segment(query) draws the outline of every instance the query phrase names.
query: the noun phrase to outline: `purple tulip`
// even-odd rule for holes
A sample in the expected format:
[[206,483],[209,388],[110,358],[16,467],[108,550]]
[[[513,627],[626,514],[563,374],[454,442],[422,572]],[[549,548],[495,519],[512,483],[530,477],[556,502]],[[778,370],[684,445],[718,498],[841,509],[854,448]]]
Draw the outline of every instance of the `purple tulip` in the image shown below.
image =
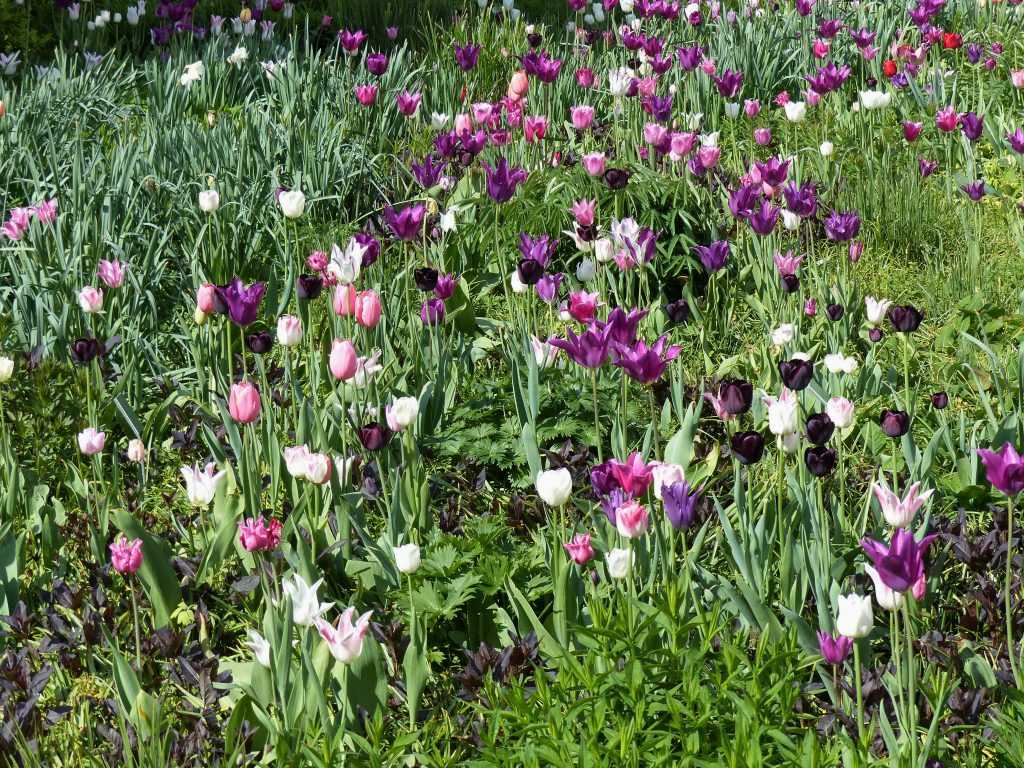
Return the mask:
[[786,200],[788,210],[803,218],[807,218],[815,215],[817,204],[815,186],[813,182],[807,182],[799,186],[795,182],[791,182],[781,189]]
[[699,46],[679,48],[677,52],[677,59],[681,68],[685,71],[693,71],[699,66],[704,57],[704,50]]
[[578,337],[571,328],[567,330],[567,339],[551,338],[548,343],[565,351],[572,360],[585,368],[594,369],[601,367],[608,358],[609,336],[607,328],[599,329],[592,325]]
[[860,217],[854,212],[847,212],[833,211],[825,221],[825,228],[828,239],[840,242],[851,240],[856,237],[860,229]]
[[423,222],[426,215],[426,207],[422,204],[417,204],[405,207],[398,213],[390,205],[385,207],[385,221],[395,236],[404,241],[411,241],[417,239],[421,234]]
[[662,487],[662,498],[666,515],[673,528],[677,530],[690,527],[696,518],[696,505],[700,497],[699,490],[692,490],[689,484],[685,480]]
[[470,42],[463,46],[457,44],[453,47],[457,64],[463,71],[468,72],[476,67],[481,47]]
[[738,95],[742,88],[743,80],[743,73],[729,69],[725,69],[721,76],[714,76],[713,79],[717,89],[722,97],[728,99],[733,99]]
[[1024,154],[1024,129],[1019,127],[1012,133],[1007,133],[1007,139],[1009,144],[1014,151],[1019,154]]
[[498,159],[494,167],[485,162],[487,192],[492,200],[499,204],[509,201],[515,193],[517,186],[525,181],[527,177],[526,171],[521,168],[510,168],[506,159],[502,157]]
[[924,556],[932,542],[937,536],[933,534],[926,536],[919,542],[915,540],[913,533],[903,528],[897,528],[894,532],[888,548],[883,543],[867,538],[861,539],[861,546],[872,561],[883,583],[894,591],[904,593],[925,577]]
[[962,191],[974,202],[978,202],[985,196],[986,192],[985,184],[984,180],[978,180],[961,186]]
[[773,231],[781,212],[776,208],[767,200],[763,200],[760,206],[749,219],[749,223],[753,231],[760,236],[765,236],[769,234]]
[[716,272],[726,265],[730,252],[730,245],[728,241],[722,240],[717,240],[706,246],[702,245],[696,245],[692,248],[697,254],[704,268],[710,273]]
[[1008,496],[1014,496],[1024,491],[1024,462],[1011,443],[1006,442],[997,452],[987,449],[981,449],[977,451],[985,466],[988,481],[1001,492]]
[[549,304],[557,300],[559,287],[564,277],[563,273],[558,273],[553,275],[544,275],[536,284],[535,289],[541,300]]
[[444,322],[445,314],[445,305],[443,300],[435,297],[425,300],[421,306],[420,318],[424,325],[433,326],[439,325]]
[[417,182],[425,189],[432,187],[438,184],[445,168],[444,162],[435,165],[435,159],[433,155],[427,155],[421,163],[414,162],[410,164],[410,169]]
[[365,268],[371,266],[380,257],[380,242],[372,235],[366,232],[358,232],[352,237],[365,249],[363,255],[361,263],[361,267]]
[[739,187],[730,194],[728,204],[730,211],[735,218],[740,219],[745,219],[749,218],[753,215],[754,207],[757,203],[757,199],[760,195],[760,186],[751,184]]
[[926,178],[934,173],[938,168],[938,161],[930,161],[923,157],[919,157],[918,160],[919,171],[922,178]]
[[654,344],[649,347],[641,340],[635,342],[631,345],[621,344],[613,344],[613,363],[621,368],[633,379],[643,384],[650,384],[658,380],[664,372],[669,362],[676,358],[681,351],[681,347],[674,345],[666,347],[667,335],[661,335]]
[[820,630],[817,634],[819,642],[819,650],[824,660],[831,665],[840,665],[845,661],[853,647],[853,639],[845,636],[834,636]]
[[247,288],[239,277],[235,277],[228,284],[221,286],[216,286],[215,290],[217,299],[224,305],[231,320],[237,325],[246,326],[254,322],[258,313],[260,303],[265,291],[265,284],[261,282],[254,283]]
[[963,134],[972,142],[977,141],[981,136],[983,129],[983,117],[973,112],[968,112],[960,115],[959,120]]
[[551,238],[545,234],[535,238],[525,233],[521,233],[519,239],[519,249],[521,254],[524,259],[531,259],[539,263],[542,267],[546,267],[558,244],[558,240]]
[[629,345],[635,343],[638,325],[644,317],[648,314],[647,310],[633,309],[628,314],[618,307],[609,314],[607,321],[594,323],[598,328],[607,331],[610,342]]

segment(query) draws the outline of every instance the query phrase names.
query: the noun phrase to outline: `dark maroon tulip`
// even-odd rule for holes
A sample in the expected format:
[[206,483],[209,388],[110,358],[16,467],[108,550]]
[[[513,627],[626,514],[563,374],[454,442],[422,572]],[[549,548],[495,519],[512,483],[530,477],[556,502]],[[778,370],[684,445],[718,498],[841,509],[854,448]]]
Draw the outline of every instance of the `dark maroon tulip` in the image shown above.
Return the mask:
[[626,187],[629,181],[630,175],[628,171],[616,168],[610,168],[605,171],[603,178],[608,187],[613,190],[620,190]]
[[834,431],[834,424],[827,414],[823,412],[810,415],[807,419],[806,426],[808,440],[814,445],[819,446],[824,445],[831,437]]
[[780,277],[783,291],[787,294],[791,294],[799,290],[800,286],[800,282],[798,276],[794,274],[787,274]]
[[932,394],[931,399],[933,409],[942,410],[948,406],[949,400],[947,393],[942,391]]
[[533,32],[527,35],[527,41],[531,48],[536,48],[540,46],[542,42],[542,37],[538,32]]
[[810,361],[794,358],[787,361],[779,361],[778,368],[782,379],[785,385],[790,389],[797,391],[805,389],[810,382],[813,376],[813,367]]
[[764,438],[758,431],[742,431],[733,435],[730,442],[733,455],[744,465],[754,464],[762,459],[764,451]]
[[753,393],[753,387],[751,383],[743,380],[724,380],[719,387],[719,398],[724,409],[730,415],[740,415],[747,412],[751,406]]
[[837,456],[835,450],[822,446],[815,446],[807,449],[804,456],[806,466],[812,475],[816,477],[824,477],[832,472],[836,464]]
[[878,328],[871,328],[868,333],[869,340],[873,343],[877,343],[881,342],[884,337],[882,330]]
[[423,267],[415,270],[414,275],[414,282],[418,289],[424,292],[430,292],[435,290],[439,278],[439,274],[437,270],[429,267]]
[[69,353],[72,360],[75,364],[81,366],[88,365],[91,361],[97,357],[102,356],[103,352],[103,346],[96,338],[80,338],[70,345]]
[[273,336],[266,330],[251,334],[246,337],[246,346],[255,354],[264,354],[272,348],[273,344]]
[[888,309],[887,316],[894,329],[898,332],[905,333],[910,333],[916,331],[923,319],[923,313],[911,305],[895,305]]
[[845,310],[843,306],[838,304],[829,304],[826,308],[826,313],[830,320],[837,323],[845,314]]
[[298,298],[308,300],[315,300],[321,294],[323,286],[323,281],[321,277],[316,275],[300,274],[297,279],[295,287]]
[[359,439],[366,450],[373,451],[379,450],[387,444],[391,437],[391,432],[387,427],[376,422],[372,422],[358,429]]
[[520,260],[518,267],[518,273],[520,281],[526,285],[536,285],[544,275],[544,268],[539,262],[533,259],[527,258]]
[[901,437],[906,434],[909,428],[910,418],[908,414],[904,411],[887,409],[882,411],[880,418],[880,425],[884,433],[891,438],[896,438]]
[[663,309],[672,324],[681,324],[686,322],[690,316],[690,309],[686,299],[681,298],[673,302],[666,304]]

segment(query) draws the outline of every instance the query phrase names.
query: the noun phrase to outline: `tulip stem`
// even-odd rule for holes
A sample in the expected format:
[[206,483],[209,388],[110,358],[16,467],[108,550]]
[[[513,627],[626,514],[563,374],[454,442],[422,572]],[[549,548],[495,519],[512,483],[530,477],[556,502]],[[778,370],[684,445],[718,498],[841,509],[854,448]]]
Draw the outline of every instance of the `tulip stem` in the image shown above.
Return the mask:
[[659,421],[653,385],[648,388],[651,411],[653,443],[654,447],[654,458],[657,458],[660,452],[659,435]]
[[591,369],[592,398],[592,402],[595,432],[595,439],[599,463],[603,462],[601,434],[598,404],[597,379],[597,368]]
[[1012,496],[1008,496],[1007,515],[1007,540],[1005,586],[1005,605],[1007,644],[1011,670],[1016,688],[1021,689],[1020,672],[1013,635],[1013,623],[1011,590],[1012,580],[1013,542],[1013,516],[1014,512]]
[[913,668],[913,638],[909,608],[909,600],[905,598],[903,605],[903,614],[907,643],[905,651],[907,670],[908,701],[907,706],[907,727],[910,739],[911,755],[911,765],[916,765],[917,749],[917,729],[916,682],[916,675]]
[[864,715],[862,689],[862,682],[861,663],[859,647],[859,643],[855,640],[853,645],[854,657],[854,669],[856,696],[856,706],[858,738],[862,746],[865,744]]
[[137,668],[141,673],[141,643],[140,639],[141,635],[140,630],[137,601],[135,593],[135,582],[131,581],[130,592],[133,615],[136,663]]

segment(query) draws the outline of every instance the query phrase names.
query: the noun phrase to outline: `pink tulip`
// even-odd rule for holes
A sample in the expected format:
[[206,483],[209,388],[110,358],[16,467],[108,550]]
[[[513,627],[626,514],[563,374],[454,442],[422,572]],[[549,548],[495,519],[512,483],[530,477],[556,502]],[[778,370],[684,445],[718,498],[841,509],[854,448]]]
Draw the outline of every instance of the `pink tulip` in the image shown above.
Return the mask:
[[98,266],[97,274],[106,285],[112,288],[118,288],[123,284],[125,273],[123,265],[117,260],[100,260]]
[[589,533],[584,533],[575,535],[569,543],[562,544],[574,562],[579,565],[583,565],[593,558],[595,553],[591,543],[591,537]]
[[646,508],[635,500],[630,500],[617,508],[615,512],[616,520],[616,527],[621,536],[628,538],[636,538],[644,534],[649,526],[649,517]]
[[329,361],[330,370],[336,379],[344,381],[351,379],[356,373],[358,365],[358,358],[354,344],[349,340],[336,340],[333,343]]
[[372,290],[368,290],[357,293],[355,300],[353,313],[358,324],[368,328],[374,328],[380,321],[382,314],[382,308],[380,299],[376,292]]
[[816,299],[812,298],[808,298],[804,305],[804,314],[809,317],[812,317],[816,316],[817,310],[817,304]]
[[507,90],[507,94],[508,98],[514,101],[518,101],[526,96],[529,88],[529,80],[526,72],[522,70],[518,70],[512,77]]
[[805,102],[808,107],[814,107],[818,105],[822,96],[811,88],[805,92]]
[[548,119],[544,116],[527,116],[524,120],[524,134],[527,142],[534,143],[543,139],[546,133],[548,125]]
[[812,50],[815,57],[820,59],[828,55],[830,48],[830,44],[828,40],[820,39],[821,38],[815,40],[812,46]]
[[58,202],[56,198],[40,203],[30,210],[40,223],[51,223],[55,221],[57,214]]
[[594,224],[597,199],[585,200],[574,201],[571,210],[578,224],[583,227],[588,227]]
[[248,518],[243,521],[239,522],[239,541],[248,552],[259,551],[270,551],[276,549],[280,541],[282,529],[282,525],[279,520],[271,519],[268,523],[264,522],[264,518],[261,516],[257,518]]
[[105,433],[89,426],[77,435],[77,441],[81,453],[87,456],[93,456],[103,451],[106,437]]
[[215,313],[215,294],[216,296],[215,286],[209,283],[204,283],[197,291],[196,302],[199,310],[208,315]]
[[593,87],[595,83],[595,76],[593,71],[588,68],[581,68],[576,71],[575,76],[578,85],[583,88],[588,89]]
[[760,101],[757,99],[747,99],[744,103],[744,111],[748,118],[752,118],[756,117],[760,113],[761,107]]
[[669,137],[668,128],[657,123],[646,123],[643,129],[643,133],[644,141],[648,144],[655,147],[660,147]]
[[1015,88],[1024,89],[1024,69],[1012,70],[1010,74],[1012,84]]
[[231,386],[228,402],[229,413],[235,421],[245,424],[251,423],[258,419],[261,411],[261,401],[259,392],[253,384],[247,380]]
[[698,159],[703,167],[707,169],[714,168],[718,163],[720,158],[721,150],[718,146],[710,147],[702,146],[697,152]]
[[599,301],[599,292],[590,293],[583,291],[570,293],[568,311],[571,317],[579,323],[588,324],[594,319]]
[[579,131],[583,131],[588,129],[592,126],[594,118],[594,107],[586,105],[573,106],[570,111],[571,122],[574,128]]
[[358,101],[363,107],[368,107],[374,104],[377,96],[377,85],[366,84],[364,85],[359,85],[355,87],[355,94]]
[[948,106],[939,110],[936,114],[935,121],[938,128],[944,132],[948,133],[956,130],[958,125],[958,115],[954,107]]
[[471,105],[473,121],[480,125],[487,123],[491,119],[494,109],[493,105],[488,102],[478,102]]
[[306,461],[305,477],[311,482],[318,485],[322,485],[329,481],[332,473],[333,465],[333,461],[327,454],[321,453],[315,453],[309,455]]
[[755,142],[760,146],[766,146],[770,144],[772,140],[772,134],[770,128],[758,128],[754,130],[753,134]]
[[111,562],[113,569],[122,574],[133,574],[137,572],[142,563],[143,558],[142,547],[143,541],[137,538],[129,542],[127,538],[122,534],[119,539],[110,544]]
[[79,293],[78,298],[79,304],[83,312],[90,314],[97,313],[102,311],[103,299],[103,290],[91,286],[85,286]]
[[333,299],[333,309],[336,314],[343,317],[352,315],[355,311],[356,297],[356,291],[352,284],[346,285],[337,285],[334,290]]
[[581,161],[587,173],[593,177],[601,176],[605,170],[605,154],[598,152],[585,154]]
[[454,121],[454,128],[456,133],[460,135],[472,131],[472,124],[468,115],[464,113],[456,114]]

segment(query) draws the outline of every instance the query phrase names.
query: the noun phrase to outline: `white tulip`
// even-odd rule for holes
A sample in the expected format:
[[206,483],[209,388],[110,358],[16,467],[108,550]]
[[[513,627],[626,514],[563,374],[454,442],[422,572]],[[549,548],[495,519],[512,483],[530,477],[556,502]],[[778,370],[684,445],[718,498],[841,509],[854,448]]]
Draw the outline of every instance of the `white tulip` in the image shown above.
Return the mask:
[[833,423],[838,429],[845,429],[853,424],[854,420],[854,406],[852,402],[845,398],[841,397],[833,397],[827,402],[825,412]]
[[838,615],[836,621],[836,630],[842,636],[855,639],[865,637],[871,632],[873,625],[873,619],[872,606],[870,597],[853,594],[838,597]]
[[824,157],[829,157],[833,154],[834,150],[834,146],[832,142],[828,141],[823,141],[819,148],[820,154]]
[[216,465],[211,462],[201,471],[197,465],[193,467],[183,466],[180,470],[186,485],[186,495],[190,504],[195,507],[207,507],[212,501],[222,480],[226,474],[225,469],[215,473]]
[[127,454],[129,460],[137,463],[144,462],[146,455],[146,449],[144,444],[141,439],[135,438],[128,443]]
[[768,422],[771,433],[778,436],[796,433],[798,429],[798,404],[795,394],[790,390],[784,388],[779,398],[767,397],[763,399],[768,411]]
[[281,191],[278,201],[284,216],[291,219],[296,219],[302,216],[304,211],[306,199],[304,193],[300,190]]
[[796,333],[796,329],[793,324],[785,323],[779,326],[771,332],[771,339],[773,344],[777,346],[782,346],[794,340]]
[[871,296],[867,296],[865,299],[867,320],[870,324],[875,325],[879,324],[884,318],[888,309],[892,302],[886,299],[878,300]]
[[870,90],[860,92],[859,96],[860,104],[867,110],[883,109],[889,106],[892,97],[891,93],[887,92]]
[[802,101],[790,101],[785,104],[784,108],[787,120],[795,123],[802,122],[806,117],[806,104]]
[[824,365],[829,372],[835,374],[841,373],[852,374],[858,369],[859,365],[858,361],[853,356],[847,357],[840,353],[825,354],[824,361]]
[[270,668],[270,644],[260,633],[250,628],[247,632],[247,644],[257,662],[264,667]]
[[795,230],[799,227],[800,221],[800,216],[785,208],[781,213],[784,229],[791,231]]
[[248,60],[248,52],[246,48],[239,45],[229,56],[227,60],[230,65],[239,66],[243,63]]
[[596,264],[591,258],[585,258],[580,261],[577,267],[575,274],[578,280],[585,283],[593,280],[596,276]]
[[293,622],[300,626],[312,626],[321,615],[331,607],[333,603],[320,604],[318,599],[317,591],[323,580],[321,579],[310,585],[297,573],[293,573],[291,581],[284,579],[282,585],[283,593],[292,600]]
[[554,470],[542,471],[538,473],[536,480],[536,487],[538,494],[545,503],[553,507],[563,506],[569,499],[572,491],[572,477],[568,469],[561,468]]
[[8,382],[13,377],[14,362],[11,358],[4,356],[0,356],[0,384]]
[[353,284],[358,278],[360,273],[362,260],[367,248],[352,237],[348,242],[344,251],[336,244],[332,245],[330,260],[327,269],[328,273],[334,277],[339,284],[346,285]]
[[421,564],[421,554],[420,547],[412,543],[392,548],[397,568],[402,574],[411,574],[418,570]]
[[608,573],[611,578],[618,579],[625,578],[628,574],[633,564],[634,559],[632,549],[616,548],[609,551],[606,555],[606,565]]
[[213,189],[201,191],[198,196],[198,203],[200,208],[204,213],[211,214],[215,212],[219,209],[220,201],[218,190]]
[[415,422],[418,415],[419,403],[417,398],[409,396],[397,398],[393,401],[388,410],[388,420],[389,424],[393,421],[400,430],[406,428]]

